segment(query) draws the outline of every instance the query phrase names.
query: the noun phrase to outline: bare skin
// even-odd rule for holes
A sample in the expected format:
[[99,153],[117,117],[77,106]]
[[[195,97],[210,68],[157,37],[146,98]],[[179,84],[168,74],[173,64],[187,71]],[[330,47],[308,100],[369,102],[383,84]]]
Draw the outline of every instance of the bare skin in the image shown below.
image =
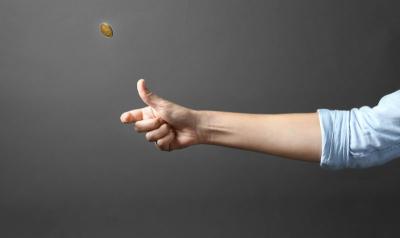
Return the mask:
[[146,139],[151,142],[156,142],[155,144],[160,150],[167,151],[179,149],[198,144],[211,144],[255,151],[278,156],[312,162],[319,162],[321,155],[321,131],[317,113],[277,114],[273,115],[265,114],[251,114],[224,112],[194,110],[163,99],[147,89],[145,82],[142,78],[137,84],[137,89],[140,97],[147,106],[143,108],[132,110],[121,114],[121,122],[127,124],[133,123],[136,131],[145,134]]

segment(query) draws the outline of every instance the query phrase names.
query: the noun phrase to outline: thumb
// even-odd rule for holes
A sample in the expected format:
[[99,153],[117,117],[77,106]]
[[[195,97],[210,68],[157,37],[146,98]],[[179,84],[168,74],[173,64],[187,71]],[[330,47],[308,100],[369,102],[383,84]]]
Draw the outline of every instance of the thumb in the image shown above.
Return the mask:
[[156,108],[165,100],[163,99],[152,92],[146,87],[145,81],[144,79],[140,79],[137,83],[137,89],[140,97],[146,105]]

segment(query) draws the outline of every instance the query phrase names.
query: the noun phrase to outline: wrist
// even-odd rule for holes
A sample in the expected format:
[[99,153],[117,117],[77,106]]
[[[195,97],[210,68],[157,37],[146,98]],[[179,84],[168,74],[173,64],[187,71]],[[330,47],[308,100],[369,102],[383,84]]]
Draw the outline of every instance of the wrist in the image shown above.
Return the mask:
[[194,119],[194,129],[198,137],[198,144],[207,144],[211,143],[211,139],[210,120],[211,116],[212,118],[212,113],[208,111],[196,110],[193,111]]

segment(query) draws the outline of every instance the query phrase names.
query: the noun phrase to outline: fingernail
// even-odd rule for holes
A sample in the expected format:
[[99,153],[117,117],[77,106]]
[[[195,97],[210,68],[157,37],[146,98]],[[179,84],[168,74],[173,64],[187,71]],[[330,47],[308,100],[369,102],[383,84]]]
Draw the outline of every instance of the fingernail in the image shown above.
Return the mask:
[[126,123],[127,119],[127,117],[126,113],[123,113],[120,117],[120,119],[122,123]]

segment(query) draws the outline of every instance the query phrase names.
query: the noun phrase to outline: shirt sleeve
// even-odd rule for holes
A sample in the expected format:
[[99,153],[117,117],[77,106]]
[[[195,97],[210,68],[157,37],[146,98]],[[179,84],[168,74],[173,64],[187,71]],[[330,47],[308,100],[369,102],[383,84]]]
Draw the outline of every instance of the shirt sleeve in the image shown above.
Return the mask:
[[354,108],[350,110],[340,110],[318,109],[318,113],[320,121],[322,140],[321,167],[333,169],[352,168],[364,168],[381,165],[394,159],[400,157],[400,90],[383,97],[375,107],[364,106],[360,108]]

